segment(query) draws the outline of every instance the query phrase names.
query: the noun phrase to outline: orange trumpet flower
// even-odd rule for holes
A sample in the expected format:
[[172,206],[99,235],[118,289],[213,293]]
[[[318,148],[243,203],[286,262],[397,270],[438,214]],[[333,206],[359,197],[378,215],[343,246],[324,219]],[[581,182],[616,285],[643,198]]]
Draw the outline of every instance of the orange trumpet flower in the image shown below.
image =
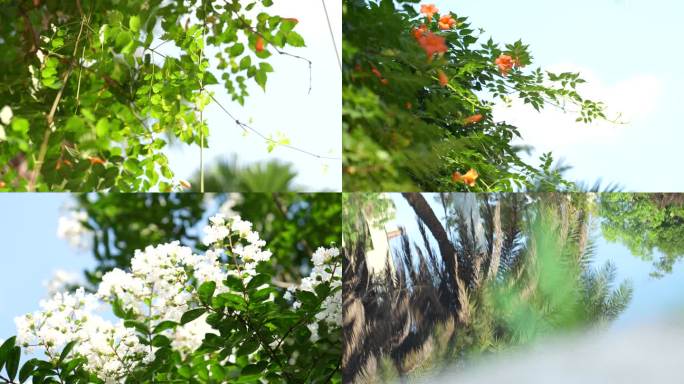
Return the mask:
[[470,169],[464,176],[459,172],[454,172],[451,179],[455,182],[462,182],[470,187],[475,187],[476,181],[479,176],[478,172],[474,169]]
[[439,29],[442,30],[447,30],[453,28],[454,25],[456,25],[456,20],[450,15],[444,15],[440,17],[438,24]]
[[420,9],[420,13],[425,14],[429,21],[433,20],[432,19],[433,15],[439,12],[435,5],[433,4],[422,4]]

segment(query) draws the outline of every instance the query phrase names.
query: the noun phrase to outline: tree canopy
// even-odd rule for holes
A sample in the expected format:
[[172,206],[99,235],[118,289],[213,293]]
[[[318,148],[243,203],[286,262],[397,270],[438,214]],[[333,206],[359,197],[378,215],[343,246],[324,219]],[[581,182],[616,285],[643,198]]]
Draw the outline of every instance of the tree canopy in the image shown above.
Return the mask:
[[604,236],[608,241],[622,243],[636,256],[649,261],[653,261],[654,269],[651,275],[658,276],[672,272],[673,265],[684,256],[684,196],[677,194],[641,194],[616,193],[600,195],[600,202],[601,228]]
[[83,191],[104,190],[119,191],[178,190],[186,187],[169,167],[164,148],[172,139],[201,148],[207,146],[208,127],[202,111],[214,98],[210,87],[220,83],[235,102],[242,104],[248,96],[247,86],[251,81],[265,88],[269,74],[275,70],[268,60],[275,53],[306,59],[286,52],[288,48],[305,46],[304,40],[295,30],[297,19],[267,13],[274,0],[214,2],[203,0],[181,2],[157,0],[106,1],[2,0],[0,4],[0,48],[3,53],[0,59],[0,106],[3,110],[0,131],[0,190],[23,191]]
[[554,167],[552,153],[541,155],[538,165],[525,162],[513,140],[520,137],[518,128],[504,121],[496,121],[492,113],[495,102],[509,103],[513,98],[518,98],[531,108],[538,110],[552,106],[576,112],[578,121],[585,122],[605,118],[602,104],[582,97],[576,87],[584,81],[578,73],[554,73],[531,67],[533,58],[527,45],[519,40],[502,45],[484,37],[484,31],[473,26],[465,16],[427,4],[416,7],[417,0],[345,0],[343,11],[344,62],[343,83],[343,104],[344,186],[349,191],[423,190],[451,191],[565,190],[575,188]]

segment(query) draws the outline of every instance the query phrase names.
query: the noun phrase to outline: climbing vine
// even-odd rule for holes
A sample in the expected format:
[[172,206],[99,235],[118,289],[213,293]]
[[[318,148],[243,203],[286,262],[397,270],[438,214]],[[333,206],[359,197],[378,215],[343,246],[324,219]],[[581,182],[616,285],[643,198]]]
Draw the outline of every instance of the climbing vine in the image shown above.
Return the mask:
[[517,127],[494,118],[493,107],[498,103],[508,103],[519,98],[531,108],[538,110],[551,106],[576,114],[578,121],[587,123],[597,119],[606,119],[602,104],[585,98],[578,93],[577,86],[585,82],[578,73],[554,73],[531,67],[533,59],[527,45],[520,40],[500,45],[473,26],[465,16],[427,4],[418,5],[416,0],[345,0],[343,9],[344,63],[343,107],[344,181],[346,190],[449,190],[492,191],[573,189],[575,185],[563,179],[556,167],[551,153],[543,154],[536,165],[523,160],[520,146],[512,142],[521,136]]

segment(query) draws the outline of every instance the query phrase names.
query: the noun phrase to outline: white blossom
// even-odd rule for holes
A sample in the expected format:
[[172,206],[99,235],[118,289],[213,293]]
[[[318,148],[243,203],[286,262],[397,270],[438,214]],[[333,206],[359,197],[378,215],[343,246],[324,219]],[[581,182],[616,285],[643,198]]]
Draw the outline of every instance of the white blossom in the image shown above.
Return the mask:
[[42,282],[47,290],[48,297],[52,297],[58,293],[65,292],[68,287],[74,286],[78,286],[82,285],[81,279],[78,273],[57,269],[59,270],[54,271],[52,276],[50,280]]
[[13,113],[11,109],[8,105],[5,105],[0,111],[0,122],[5,125],[9,125],[13,117]]
[[[342,283],[341,263],[337,260],[339,253],[339,249],[335,248],[327,248],[319,247],[312,256],[312,262],[314,266],[308,276],[302,279],[299,286],[295,288],[288,288],[288,291],[283,296],[285,300],[292,300],[294,290],[315,292],[315,288],[321,284],[328,284],[333,292],[327,296],[321,305],[320,311],[316,313],[314,320],[306,325],[312,334],[311,338],[313,342],[319,340],[318,329],[318,322],[323,321],[334,326],[341,326],[342,294],[340,287]],[[302,303],[296,300],[292,304],[294,309],[299,309]]]
[[219,213],[226,217],[231,217],[236,216],[239,214],[233,210],[234,207],[244,201],[242,194],[235,192],[228,194],[228,199],[221,205],[219,209]]
[[87,221],[88,217],[86,211],[71,211],[69,215],[60,217],[58,223],[57,236],[61,239],[65,240],[75,249],[80,250],[84,250],[89,248],[92,241],[92,232],[82,224]]

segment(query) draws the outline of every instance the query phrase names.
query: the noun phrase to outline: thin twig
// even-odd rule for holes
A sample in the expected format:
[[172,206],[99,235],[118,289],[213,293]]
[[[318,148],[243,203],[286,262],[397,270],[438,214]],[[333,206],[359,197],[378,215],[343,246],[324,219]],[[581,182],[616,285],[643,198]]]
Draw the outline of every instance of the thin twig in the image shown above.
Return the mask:
[[[200,193],[204,193],[204,176],[205,178],[204,165],[203,151],[204,145],[204,133],[203,110],[205,106],[202,107],[199,112],[200,118],[200,187]],[[203,79],[204,73],[201,68],[204,49],[206,26],[206,2],[202,0],[203,12],[203,18],[202,41],[202,48],[200,49],[199,60],[198,64],[202,78],[201,76],[200,80],[200,98],[204,92],[204,88]]]
[[63,83],[54,100],[49,113],[46,118],[47,122],[47,128],[44,134],[43,140],[40,148],[38,157],[28,185],[28,191],[33,192],[35,188],[36,179],[40,173],[47,152],[50,135],[55,128],[54,123],[54,119],[58,105],[61,100],[64,91],[68,83],[69,78],[73,70],[76,61],[75,58],[80,43],[80,39],[82,34],[84,25],[86,22],[86,18],[82,16],[80,28],[75,44],[74,51],[72,55],[72,60],[66,73],[63,79]]
[[[241,128],[246,131],[249,130],[266,141],[272,143],[306,154],[319,159],[340,161],[342,157],[323,156],[298,147],[293,146],[289,144],[280,144],[278,141],[268,137],[263,134],[252,127],[240,121],[231,113],[209,92],[209,97],[216,103],[223,112],[227,115]],[[152,48],[148,48],[146,49],[166,59],[168,56],[157,51]],[[186,71],[179,64],[174,62],[181,70]]]
[[330,34],[336,57],[341,71],[342,69],[342,64],[341,60],[337,46],[330,18],[328,13],[326,3],[325,5],[325,0],[321,0],[326,18],[326,19]]

